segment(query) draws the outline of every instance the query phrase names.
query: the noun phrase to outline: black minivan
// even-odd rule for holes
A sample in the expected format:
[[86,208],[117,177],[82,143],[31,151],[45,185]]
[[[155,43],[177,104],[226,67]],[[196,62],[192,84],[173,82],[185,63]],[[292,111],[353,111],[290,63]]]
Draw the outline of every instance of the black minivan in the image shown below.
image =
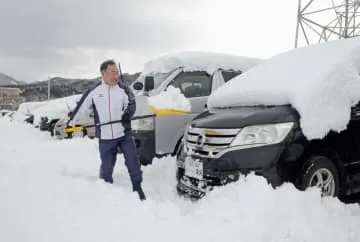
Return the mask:
[[[246,174],[250,172],[263,176],[275,187],[280,185],[284,182],[291,182],[300,189],[304,189],[310,186],[320,187],[324,196],[335,196],[352,194],[360,191],[360,105],[354,106],[351,118],[346,130],[339,133],[331,132],[323,139],[309,140],[303,135],[299,122],[299,115],[296,110],[289,105],[283,106],[260,106],[213,110],[204,112],[193,120],[187,130],[183,140],[183,148],[177,156],[177,176],[178,182],[177,186],[178,192],[187,194],[191,196],[200,198],[215,186],[223,185],[237,180],[240,174]],[[262,142],[252,143],[253,134],[257,134],[257,141],[263,137]],[[243,143],[248,138],[248,145],[238,145],[239,141]]]
[[[320,188],[322,196],[341,197],[360,192],[360,103],[354,105],[360,101],[360,37],[350,39],[333,41],[281,53],[261,63],[245,73],[229,81],[214,92],[208,99],[208,109],[194,118],[189,124],[182,140],[182,148],[177,154],[177,189],[179,193],[199,198],[214,188],[238,180],[240,175],[251,173],[265,177],[269,183],[276,187],[286,182],[291,182],[300,190],[315,186]],[[309,135],[309,131],[314,132],[315,135]]]

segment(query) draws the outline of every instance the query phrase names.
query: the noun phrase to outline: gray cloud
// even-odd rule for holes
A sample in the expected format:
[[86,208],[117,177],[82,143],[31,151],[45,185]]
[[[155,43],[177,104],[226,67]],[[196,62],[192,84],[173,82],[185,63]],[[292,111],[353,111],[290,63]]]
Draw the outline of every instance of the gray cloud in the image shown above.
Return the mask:
[[101,57],[101,53],[115,50],[121,53],[131,53],[144,56],[173,49],[190,47],[197,37],[196,26],[192,25],[192,20],[187,17],[186,12],[203,4],[203,0],[194,3],[189,0],[184,0],[180,3],[175,4],[165,0],[109,0],[105,1],[93,0],[64,0],[60,1],[50,0],[34,0],[30,1],[24,0],[0,0],[0,72],[4,72],[17,78],[29,81],[43,77],[49,73],[66,71],[74,65],[88,61],[87,58],[95,58],[88,53],[94,51]]

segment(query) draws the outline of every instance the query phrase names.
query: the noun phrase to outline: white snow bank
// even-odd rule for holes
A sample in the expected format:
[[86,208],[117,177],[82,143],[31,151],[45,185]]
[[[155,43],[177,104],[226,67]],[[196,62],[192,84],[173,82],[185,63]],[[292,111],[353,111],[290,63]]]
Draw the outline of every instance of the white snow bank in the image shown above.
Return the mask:
[[80,100],[82,94],[77,94],[79,95],[75,95],[61,98],[54,99],[49,101],[44,105],[34,111],[34,124],[38,124],[41,120],[41,117],[48,117],[49,119],[50,120],[56,118],[62,118],[66,116],[69,112],[71,110],[75,108],[76,104],[76,102]]
[[180,241],[243,241],[260,242],[264,241],[319,242],[360,241],[360,210],[358,205],[344,205],[334,198],[321,199],[318,190],[299,192],[290,185],[285,185],[274,191],[262,178],[250,175],[236,183],[215,190],[200,202],[193,203],[176,195],[175,158],[155,159],[153,165],[144,167],[144,188],[148,199],[142,203],[132,191],[123,157],[119,155],[114,174],[114,185],[108,185],[97,179],[99,164],[98,141],[80,138],[59,141],[52,139],[47,132],[41,132],[27,125],[0,120],[0,195],[0,241],[47,242],[138,241]]
[[254,105],[273,105],[290,104],[295,107],[301,116],[301,127],[306,137],[310,139],[317,138],[323,138],[330,130],[339,131],[345,129],[350,117],[350,108],[360,100],[360,37],[356,38],[334,41],[296,49],[276,56],[267,61],[265,61],[220,87],[208,99],[208,108]]
[[145,63],[144,68],[143,75],[154,73],[166,73],[180,67],[183,67],[185,71],[205,71],[211,75],[214,71],[220,68],[227,69],[231,69],[236,70],[245,71],[251,68],[257,64],[261,61],[260,59],[227,54],[206,52],[192,51],[184,51],[170,54],[162,56],[158,58]]
[[191,104],[189,100],[182,94],[179,88],[176,88],[172,86],[169,86],[166,91],[162,92],[157,95],[152,96],[148,97],[148,105],[149,105],[158,109],[168,109],[180,111],[190,112],[191,110]]

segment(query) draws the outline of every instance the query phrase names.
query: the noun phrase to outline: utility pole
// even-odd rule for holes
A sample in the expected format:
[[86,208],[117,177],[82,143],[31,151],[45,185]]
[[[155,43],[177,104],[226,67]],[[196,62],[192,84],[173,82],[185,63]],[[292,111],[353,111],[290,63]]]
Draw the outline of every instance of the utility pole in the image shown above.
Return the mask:
[[304,0],[298,0],[298,11],[295,40],[295,48],[302,44],[310,45],[317,42],[325,42],[331,40],[348,38],[360,36],[360,0]]
[[51,79],[49,75],[48,79],[49,77],[48,82],[48,100],[50,100],[50,93]]

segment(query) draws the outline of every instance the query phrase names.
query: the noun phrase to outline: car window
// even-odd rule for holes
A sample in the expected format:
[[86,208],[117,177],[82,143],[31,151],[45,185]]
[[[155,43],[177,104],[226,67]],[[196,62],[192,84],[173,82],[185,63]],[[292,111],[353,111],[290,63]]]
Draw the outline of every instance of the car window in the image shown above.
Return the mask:
[[190,97],[196,97],[209,96],[211,91],[211,77],[205,72],[181,72],[169,85],[175,86],[173,87],[178,88],[179,88],[182,93],[183,93],[185,97],[189,98]]
[[351,117],[352,119],[356,119],[356,120],[360,119],[360,103],[357,104],[351,108]]
[[224,71],[220,72],[222,73],[223,78],[225,82],[225,83],[229,81],[231,79],[241,74],[241,72],[239,71]]

